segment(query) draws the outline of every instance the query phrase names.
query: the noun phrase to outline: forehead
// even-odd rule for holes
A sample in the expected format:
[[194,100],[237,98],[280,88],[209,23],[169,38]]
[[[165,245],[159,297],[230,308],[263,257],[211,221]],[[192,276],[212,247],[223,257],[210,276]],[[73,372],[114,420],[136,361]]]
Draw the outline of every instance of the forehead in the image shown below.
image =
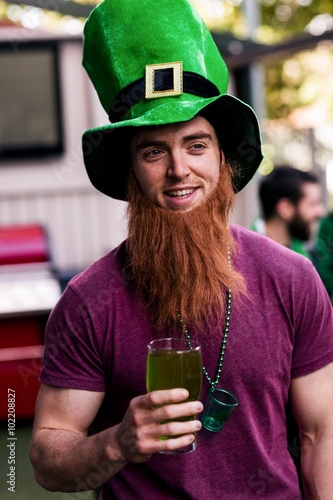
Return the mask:
[[172,124],[140,127],[132,136],[131,145],[134,146],[138,145],[142,141],[147,140],[152,141],[156,140],[156,141],[172,139],[185,139],[194,136],[204,134],[210,135],[213,141],[217,141],[217,137],[213,126],[204,118],[200,116],[186,122],[180,122]]

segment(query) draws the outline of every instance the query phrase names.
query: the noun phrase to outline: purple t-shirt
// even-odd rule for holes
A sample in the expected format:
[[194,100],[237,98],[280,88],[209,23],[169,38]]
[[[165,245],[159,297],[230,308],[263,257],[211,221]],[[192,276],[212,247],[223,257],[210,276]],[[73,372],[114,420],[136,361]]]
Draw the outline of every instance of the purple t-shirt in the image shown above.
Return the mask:
[[[238,396],[239,404],[220,434],[202,430],[197,435],[197,450],[191,454],[176,456],[156,454],[143,464],[128,464],[103,486],[100,498],[121,500],[138,499],[171,499],[242,500],[246,499],[295,500],[301,498],[295,466],[287,449],[285,410],[291,378],[303,376],[315,371],[333,361],[333,331],[332,308],[326,292],[310,261],[266,238],[238,226],[233,226],[232,230],[238,245],[234,266],[245,276],[250,296],[232,307],[229,335],[219,387],[228,388]],[[105,391],[104,402],[90,429],[94,433],[120,422],[131,398],[146,392],[145,383],[146,345],[159,335],[149,323],[141,306],[134,296],[132,285],[124,267],[125,247],[123,243],[72,280],[51,315],[48,323],[41,380],[44,384],[93,391]],[[202,343],[203,363],[211,377],[215,378],[222,332],[213,330]],[[201,401],[205,401],[209,387],[204,377]]]

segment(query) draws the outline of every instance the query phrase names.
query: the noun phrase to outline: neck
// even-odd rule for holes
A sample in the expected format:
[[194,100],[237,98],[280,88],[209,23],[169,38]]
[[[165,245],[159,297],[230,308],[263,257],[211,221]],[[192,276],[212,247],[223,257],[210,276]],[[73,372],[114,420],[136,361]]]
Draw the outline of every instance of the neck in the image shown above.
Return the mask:
[[266,229],[266,235],[270,238],[286,247],[290,247],[291,243],[291,237],[289,233],[288,229],[285,223],[279,218],[274,218],[267,221],[265,221]]

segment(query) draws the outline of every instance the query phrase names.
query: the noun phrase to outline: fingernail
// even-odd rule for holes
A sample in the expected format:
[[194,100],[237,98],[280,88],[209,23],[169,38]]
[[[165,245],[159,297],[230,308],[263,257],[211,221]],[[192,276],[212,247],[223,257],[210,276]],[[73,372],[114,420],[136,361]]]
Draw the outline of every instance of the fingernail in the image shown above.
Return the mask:
[[199,412],[201,412],[203,410],[203,406],[202,403],[198,402],[196,406],[196,410]]

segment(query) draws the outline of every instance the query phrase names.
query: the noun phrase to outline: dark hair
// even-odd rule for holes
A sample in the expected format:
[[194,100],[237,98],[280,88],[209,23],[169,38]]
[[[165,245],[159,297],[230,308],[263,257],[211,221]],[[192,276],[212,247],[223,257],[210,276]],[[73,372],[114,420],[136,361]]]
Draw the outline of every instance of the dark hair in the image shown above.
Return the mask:
[[263,215],[266,220],[271,218],[275,213],[275,209],[277,204],[280,199],[285,198],[289,199],[296,206],[304,194],[302,187],[304,183],[319,183],[319,179],[314,175],[310,173],[301,171],[287,165],[282,165],[274,168],[274,170],[267,176],[262,179],[259,188],[259,198]]

